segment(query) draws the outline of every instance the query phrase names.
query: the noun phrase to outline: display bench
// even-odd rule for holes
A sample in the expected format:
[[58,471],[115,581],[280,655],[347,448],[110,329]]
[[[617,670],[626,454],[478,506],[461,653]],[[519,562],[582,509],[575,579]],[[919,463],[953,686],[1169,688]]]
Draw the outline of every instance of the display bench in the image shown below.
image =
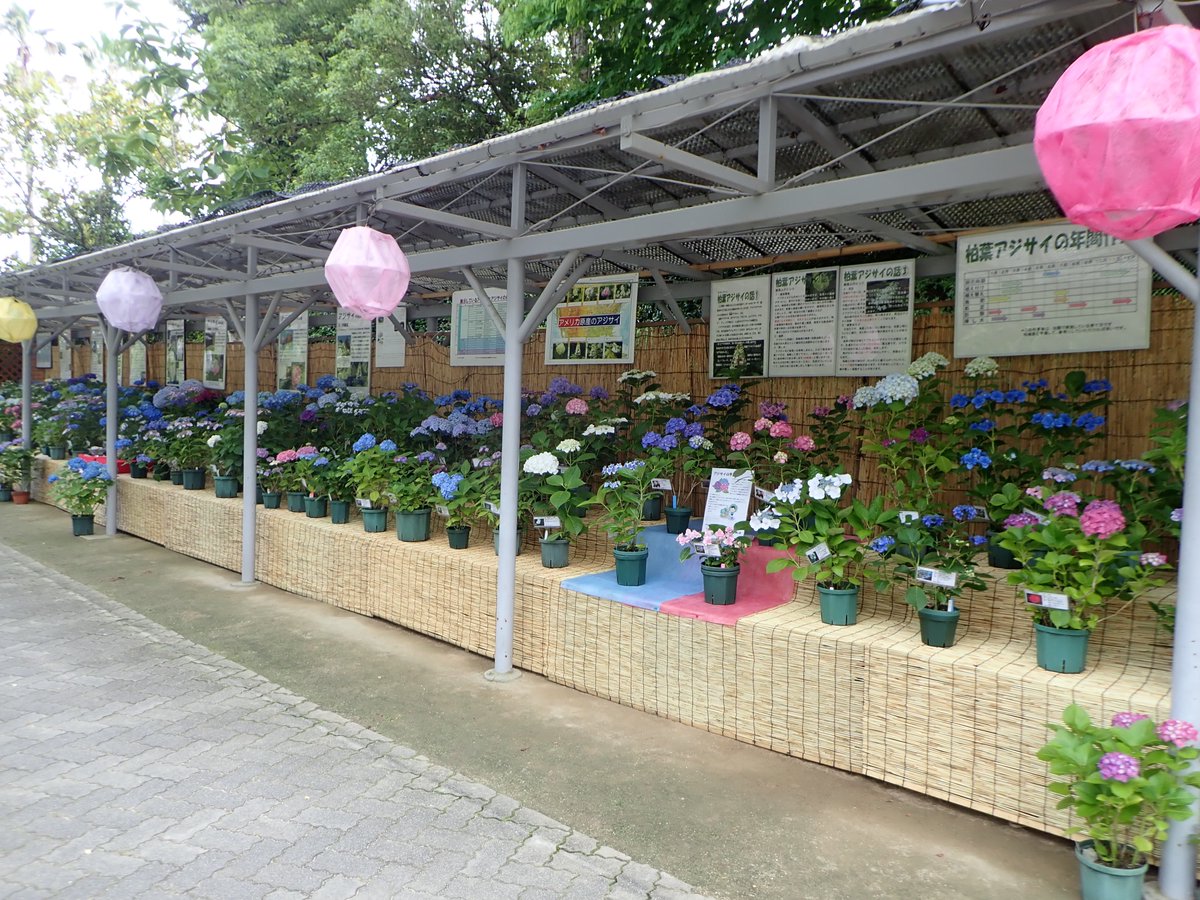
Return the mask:
[[[532,534],[525,534],[525,550],[517,559],[514,665],[575,689],[762,747],[870,777],[1037,829],[1060,833],[1068,822],[1045,789],[1047,767],[1034,755],[1065,706],[1076,701],[1100,717],[1129,709],[1163,719],[1169,712],[1171,642],[1144,602],[1115,614],[1094,634],[1086,673],[1060,676],[1036,668],[1029,617],[1001,572],[990,590],[964,598],[956,646],[940,650],[921,644],[915,615],[899,595],[865,589],[857,626],[822,625],[812,585],[798,584],[793,601],[727,626],[640,609],[562,589],[563,579],[612,567],[603,536],[588,535],[573,551],[567,569],[543,569]],[[256,578],[284,590],[392,622],[488,657],[494,652],[496,561],[490,534],[473,534],[470,549],[450,552],[440,532],[424,543],[400,543],[394,533],[366,534],[355,517],[349,525],[258,507]],[[119,530],[236,572],[240,565],[242,502],[149,480],[118,479]],[[46,501],[45,476],[62,464],[42,459],[33,497]]]

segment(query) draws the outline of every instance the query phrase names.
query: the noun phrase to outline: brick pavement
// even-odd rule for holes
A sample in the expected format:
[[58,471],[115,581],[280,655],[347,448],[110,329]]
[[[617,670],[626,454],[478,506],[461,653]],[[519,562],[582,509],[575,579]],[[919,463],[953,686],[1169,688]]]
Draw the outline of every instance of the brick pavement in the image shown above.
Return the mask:
[[701,897],[686,884],[424,758],[414,751],[328,711],[0,544],[0,898],[129,898],[177,895],[238,900],[301,898],[480,898],[484,900],[672,900]]

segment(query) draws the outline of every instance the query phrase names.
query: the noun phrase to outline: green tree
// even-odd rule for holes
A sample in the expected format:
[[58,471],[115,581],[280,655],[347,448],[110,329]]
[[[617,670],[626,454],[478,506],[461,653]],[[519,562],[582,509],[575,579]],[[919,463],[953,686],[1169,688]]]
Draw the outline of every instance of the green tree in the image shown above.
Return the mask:
[[587,0],[501,0],[503,33],[515,42],[538,38],[547,39],[565,64],[565,74],[556,81],[542,86],[532,101],[534,117],[547,120],[580,103],[653,88],[661,77],[695,74],[738,58],[749,59],[798,35],[829,33],[879,18],[895,9],[892,0],[609,0],[603,4]]

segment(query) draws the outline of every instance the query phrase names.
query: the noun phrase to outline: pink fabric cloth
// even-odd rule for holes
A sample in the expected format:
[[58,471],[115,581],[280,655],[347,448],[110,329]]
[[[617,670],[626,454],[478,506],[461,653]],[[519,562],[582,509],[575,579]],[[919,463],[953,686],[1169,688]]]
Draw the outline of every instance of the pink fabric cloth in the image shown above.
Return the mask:
[[703,592],[683,596],[663,603],[658,610],[663,613],[694,618],[721,625],[734,625],[742,618],[783,604],[791,599],[795,583],[790,568],[770,575],[765,571],[768,561],[787,555],[783,550],[761,546],[756,541],[741,559],[737,598],[734,604],[722,606],[705,603]]

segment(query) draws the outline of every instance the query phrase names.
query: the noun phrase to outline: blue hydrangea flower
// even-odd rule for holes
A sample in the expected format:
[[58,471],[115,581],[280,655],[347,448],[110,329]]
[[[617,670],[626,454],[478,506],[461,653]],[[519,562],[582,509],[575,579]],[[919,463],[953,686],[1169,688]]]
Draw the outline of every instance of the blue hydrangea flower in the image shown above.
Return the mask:
[[[376,446],[376,439],[374,435],[370,433],[366,433],[359,438],[352,446],[353,452],[359,453],[372,448]],[[393,443],[393,450],[395,446]]]
[[936,514],[926,514],[921,520],[924,526],[931,529],[940,527],[946,522],[943,516]]
[[1092,433],[1105,425],[1105,417],[1095,415],[1091,413],[1082,413],[1075,421],[1075,426],[1081,428],[1088,433]]
[[988,419],[981,419],[981,420],[971,423],[969,427],[972,430],[983,432],[988,432],[992,430],[996,427],[995,421]]
[[992,461],[989,455],[979,448],[972,448],[960,457],[960,463],[970,471],[977,467],[985,469],[990,468]]
[[1100,393],[1112,391],[1112,384],[1106,379],[1097,379],[1086,382],[1081,389],[1085,393]]
[[535,417],[542,412],[542,406],[536,403],[531,403],[526,410],[526,415],[530,417]]
[[976,508],[972,505],[957,505],[952,510],[952,514],[955,519],[960,522],[965,521],[971,521],[975,519],[976,515]]
[[892,550],[896,543],[895,537],[885,535],[876,538],[869,542],[868,546],[872,550],[880,554],[884,554]]
[[389,439],[385,439],[377,445],[381,451],[387,453],[391,453],[396,452],[397,446],[395,442]]

